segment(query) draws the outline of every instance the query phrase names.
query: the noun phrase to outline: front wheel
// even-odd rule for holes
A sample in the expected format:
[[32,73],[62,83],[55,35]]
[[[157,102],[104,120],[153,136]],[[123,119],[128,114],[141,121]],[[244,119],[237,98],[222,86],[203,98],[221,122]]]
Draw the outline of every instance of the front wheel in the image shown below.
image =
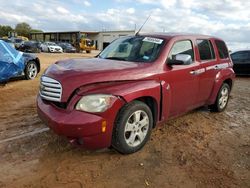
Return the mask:
[[31,61],[27,63],[25,70],[25,76],[27,80],[34,79],[35,79],[36,75],[37,77],[38,69],[37,64],[33,61]]
[[148,140],[150,136],[153,124],[153,118],[152,113],[149,107],[144,103],[140,101],[133,101],[123,107],[118,115],[117,119],[114,126],[112,142],[112,146],[119,152],[125,154],[133,153],[141,149],[145,144]]
[[223,83],[217,95],[217,96],[216,100],[214,104],[210,106],[212,111],[216,112],[220,112],[224,111],[228,103],[230,91],[230,87],[227,83]]

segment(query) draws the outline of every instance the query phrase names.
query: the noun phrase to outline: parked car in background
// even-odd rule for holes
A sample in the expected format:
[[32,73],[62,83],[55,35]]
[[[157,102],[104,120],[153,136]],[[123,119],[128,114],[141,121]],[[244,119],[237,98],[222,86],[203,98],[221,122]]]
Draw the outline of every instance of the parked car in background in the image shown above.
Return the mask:
[[64,52],[63,51],[62,47],[58,46],[56,43],[52,42],[45,42],[41,44],[41,50],[44,52],[60,53]]
[[23,51],[21,52],[36,53],[40,53],[41,51],[40,47],[40,43],[36,41],[23,41],[18,50]]
[[26,79],[33,79],[36,77],[40,70],[40,62],[38,58],[36,56],[18,51],[7,43],[1,40],[0,41],[0,82],[6,82],[11,78],[19,76],[25,76]]
[[69,43],[64,42],[60,42],[56,44],[61,47],[62,47],[63,51],[63,52],[70,53],[76,53],[76,48],[74,47]]
[[8,44],[14,48],[15,48],[15,46],[13,42],[9,39],[4,38],[0,38],[0,40],[7,42]]
[[14,43],[16,49],[18,49],[22,43],[24,41],[20,38],[16,38],[13,37],[9,39]]
[[234,65],[233,68],[237,76],[238,75],[250,75],[250,49],[246,50],[242,50],[236,51],[230,54]]
[[58,134],[68,138],[71,143],[93,149],[102,148],[111,146],[120,152],[126,154],[135,152],[141,149],[149,139],[151,131],[157,124],[201,106],[208,106],[212,111],[219,112],[223,111],[227,106],[235,75],[226,45],[221,39],[203,35],[192,35],[157,33],[122,37],[114,41],[95,58],[87,59],[76,59],[59,61],[48,68],[41,77],[40,92],[37,99],[38,113],[41,119],[53,130]]

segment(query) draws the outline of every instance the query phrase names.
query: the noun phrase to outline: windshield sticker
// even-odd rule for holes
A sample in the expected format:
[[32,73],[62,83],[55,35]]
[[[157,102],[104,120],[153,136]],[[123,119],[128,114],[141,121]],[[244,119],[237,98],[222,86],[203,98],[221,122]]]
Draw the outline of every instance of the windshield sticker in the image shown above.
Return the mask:
[[161,39],[149,37],[146,37],[142,40],[145,42],[149,42],[158,44],[162,44],[163,40]]

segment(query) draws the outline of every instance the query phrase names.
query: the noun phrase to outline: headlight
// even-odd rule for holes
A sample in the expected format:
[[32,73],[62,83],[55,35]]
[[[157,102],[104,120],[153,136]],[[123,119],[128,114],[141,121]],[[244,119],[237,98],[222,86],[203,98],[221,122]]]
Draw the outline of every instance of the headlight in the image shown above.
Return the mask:
[[89,112],[103,112],[109,108],[111,104],[113,98],[115,98],[115,96],[106,94],[95,94],[91,95],[83,96],[78,102],[76,106],[76,110],[84,111]]

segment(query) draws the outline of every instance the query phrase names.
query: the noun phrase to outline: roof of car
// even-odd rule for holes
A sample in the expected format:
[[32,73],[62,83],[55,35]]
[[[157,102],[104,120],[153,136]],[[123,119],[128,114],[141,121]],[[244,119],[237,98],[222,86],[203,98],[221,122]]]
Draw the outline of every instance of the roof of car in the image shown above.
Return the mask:
[[234,51],[233,51],[229,54],[232,54],[238,52],[248,51],[249,53],[250,49],[239,49]]
[[145,36],[149,36],[162,38],[169,39],[176,37],[189,37],[204,38],[213,38],[221,40],[221,39],[218,38],[213,36],[200,34],[188,33],[172,33],[162,32],[158,32],[156,33],[140,33],[139,35]]

